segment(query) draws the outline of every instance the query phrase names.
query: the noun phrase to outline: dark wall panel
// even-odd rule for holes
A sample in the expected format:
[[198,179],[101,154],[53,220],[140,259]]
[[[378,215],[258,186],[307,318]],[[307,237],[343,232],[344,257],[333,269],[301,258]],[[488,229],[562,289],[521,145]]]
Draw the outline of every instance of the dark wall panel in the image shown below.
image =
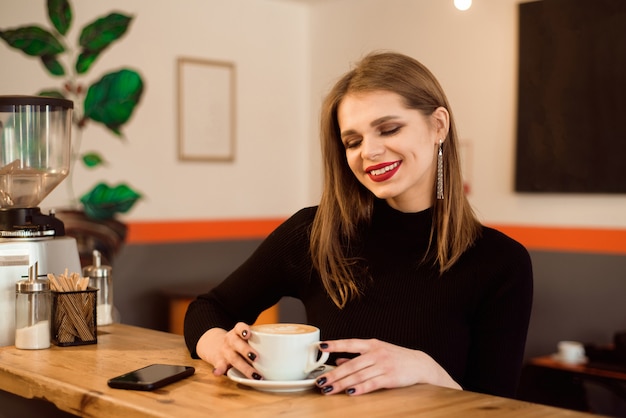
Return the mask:
[[522,192],[613,193],[626,193],[626,123],[626,23],[626,0],[544,0],[519,4],[519,78],[515,190]]

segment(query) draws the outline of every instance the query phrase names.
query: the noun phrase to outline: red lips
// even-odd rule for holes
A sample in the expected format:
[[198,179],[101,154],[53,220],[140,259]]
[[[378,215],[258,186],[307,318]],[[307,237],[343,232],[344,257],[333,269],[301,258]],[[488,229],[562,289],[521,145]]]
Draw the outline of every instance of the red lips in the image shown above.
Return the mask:
[[393,177],[398,170],[401,164],[401,161],[394,161],[380,164],[373,166],[367,167],[366,172],[372,181],[377,182],[383,182]]

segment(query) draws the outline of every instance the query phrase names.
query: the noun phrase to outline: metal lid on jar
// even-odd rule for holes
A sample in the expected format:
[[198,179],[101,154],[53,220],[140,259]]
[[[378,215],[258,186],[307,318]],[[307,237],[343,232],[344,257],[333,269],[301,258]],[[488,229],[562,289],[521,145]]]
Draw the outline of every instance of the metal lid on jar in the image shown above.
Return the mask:
[[111,276],[112,268],[109,266],[101,265],[101,253],[97,250],[93,250],[93,265],[84,267],[83,270],[83,276],[91,278],[107,278]]
[[46,291],[50,290],[50,284],[48,279],[38,279],[38,265],[37,261],[34,265],[29,267],[29,275],[27,280],[18,281],[16,284],[16,293],[32,293]]

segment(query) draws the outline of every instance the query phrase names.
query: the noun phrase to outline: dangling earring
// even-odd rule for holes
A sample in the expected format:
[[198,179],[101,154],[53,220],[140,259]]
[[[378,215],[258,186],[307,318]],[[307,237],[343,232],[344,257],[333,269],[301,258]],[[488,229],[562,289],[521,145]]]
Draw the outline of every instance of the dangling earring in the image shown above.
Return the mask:
[[443,191],[444,187],[443,168],[443,140],[440,138],[439,143],[437,159],[437,171],[436,196],[439,201],[444,199]]

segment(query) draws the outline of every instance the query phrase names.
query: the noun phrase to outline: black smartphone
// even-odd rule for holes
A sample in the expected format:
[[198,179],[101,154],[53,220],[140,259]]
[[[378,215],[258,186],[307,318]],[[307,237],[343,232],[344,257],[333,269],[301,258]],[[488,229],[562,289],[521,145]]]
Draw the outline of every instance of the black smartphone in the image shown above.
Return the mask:
[[126,373],[108,380],[108,385],[113,388],[122,389],[150,391],[162,387],[166,385],[193,375],[195,371],[194,367],[178,365],[158,364],[154,364]]

